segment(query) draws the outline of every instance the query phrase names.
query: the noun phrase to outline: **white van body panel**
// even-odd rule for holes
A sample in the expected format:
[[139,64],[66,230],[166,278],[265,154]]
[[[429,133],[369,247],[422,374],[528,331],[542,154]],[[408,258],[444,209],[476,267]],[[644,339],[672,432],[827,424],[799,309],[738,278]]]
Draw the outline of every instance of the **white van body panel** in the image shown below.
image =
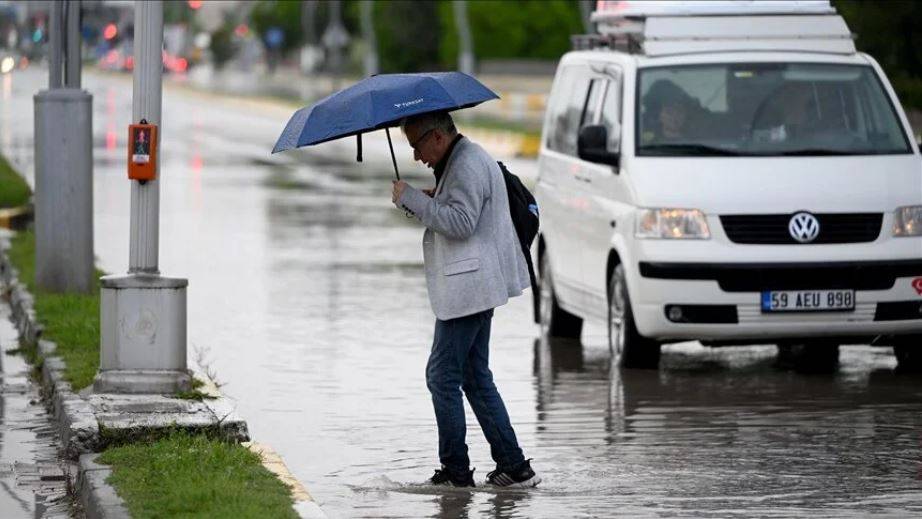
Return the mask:
[[[907,119],[888,80],[874,59],[860,53],[839,55],[810,52],[720,52],[653,57],[601,50],[569,52],[561,60],[550,100],[539,156],[539,176],[535,194],[542,211],[541,247],[553,268],[555,293],[562,308],[584,319],[607,320],[607,288],[612,258],[624,265],[637,328],[642,335],[666,342],[673,340],[739,340],[922,333],[922,319],[875,321],[877,302],[922,301],[912,284],[922,271],[897,277],[892,287],[884,290],[857,290],[855,311],[773,314],[761,313],[759,291],[741,292],[724,291],[716,280],[662,279],[641,276],[640,263],[701,264],[823,264],[849,262],[922,260],[922,237],[893,237],[894,211],[900,206],[922,205],[922,160]],[[725,157],[666,157],[636,156],[638,69],[659,66],[726,63],[793,63],[860,65],[872,67],[893,107],[912,152],[889,155]],[[567,66],[582,66],[596,74],[609,66],[618,68],[622,83],[619,167],[597,164],[548,148],[549,129],[561,72]],[[813,213],[881,213],[882,225],[878,239],[865,243],[774,245],[741,244],[732,242],[724,231],[720,215],[792,214],[801,211]],[[706,215],[710,239],[639,239],[635,237],[636,216],[642,208],[698,209]],[[663,309],[667,304],[736,305],[738,322],[730,324],[679,323],[668,320]]]
[[848,211],[853,212],[892,212],[896,207],[917,204],[922,190],[922,177],[916,169],[919,165],[919,157],[911,155],[887,155],[881,156],[740,158],[684,157],[646,157],[638,160],[629,174],[636,193],[635,201],[639,207],[671,207],[700,209],[707,214],[792,213],[803,210],[819,213]]

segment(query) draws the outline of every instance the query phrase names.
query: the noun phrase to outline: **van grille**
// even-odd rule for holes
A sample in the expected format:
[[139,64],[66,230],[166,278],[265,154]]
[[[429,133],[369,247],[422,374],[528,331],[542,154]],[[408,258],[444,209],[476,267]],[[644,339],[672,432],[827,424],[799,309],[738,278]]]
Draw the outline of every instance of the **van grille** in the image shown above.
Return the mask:
[[727,292],[754,292],[765,290],[853,289],[858,290],[887,290],[893,288],[897,278],[922,276],[922,260],[892,260],[868,262],[797,263],[659,263],[639,262],[641,276],[657,279],[696,280],[716,280],[721,289]]
[[[788,226],[793,214],[772,214],[770,215],[723,215],[719,218],[728,237],[733,243],[748,244],[800,244],[790,234]],[[851,214],[814,214],[819,223],[820,229],[818,237],[809,244],[834,244],[874,242],[880,234],[883,217],[881,213],[853,213]]]

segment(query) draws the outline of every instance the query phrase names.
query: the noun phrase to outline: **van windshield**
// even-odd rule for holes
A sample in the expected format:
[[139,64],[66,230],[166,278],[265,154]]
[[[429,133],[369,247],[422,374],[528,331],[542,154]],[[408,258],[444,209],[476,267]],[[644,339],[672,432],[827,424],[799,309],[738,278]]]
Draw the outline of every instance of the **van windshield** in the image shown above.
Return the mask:
[[638,87],[637,156],[716,156],[855,155],[912,153],[893,107],[870,66],[822,64],[734,63],[730,64],[654,67],[639,70]]

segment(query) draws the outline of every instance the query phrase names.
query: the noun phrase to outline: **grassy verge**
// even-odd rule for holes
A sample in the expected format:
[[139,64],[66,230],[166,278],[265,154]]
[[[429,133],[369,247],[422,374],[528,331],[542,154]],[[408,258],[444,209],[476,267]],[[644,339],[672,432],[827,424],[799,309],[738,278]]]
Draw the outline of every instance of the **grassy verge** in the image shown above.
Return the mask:
[[109,449],[100,456],[100,462],[114,467],[109,481],[125,501],[133,518],[192,517],[211,518],[242,517],[297,517],[292,508],[292,500],[289,488],[262,466],[258,456],[242,446],[177,431],[167,437],[151,443],[126,445]]
[[[114,467],[109,482],[125,502],[132,516],[138,518],[202,517],[207,518],[243,517],[296,517],[290,489],[262,465],[258,456],[241,445],[223,441],[219,430],[194,434],[178,430],[164,436],[163,431],[138,429],[126,436],[112,436],[104,430],[99,431],[107,444],[114,445],[102,454],[100,462]],[[99,289],[91,295],[53,294],[37,290],[34,283],[34,232],[27,231],[15,234],[9,254],[22,282],[35,297],[35,309],[38,319],[46,327],[42,335],[58,344],[57,352],[67,364],[65,376],[76,391],[92,384],[99,362]],[[194,378],[192,390],[175,395],[179,398],[202,400],[210,397],[202,391],[203,382]],[[43,361],[35,345],[27,345],[19,350],[37,369]]]
[[100,330],[99,325],[99,288],[89,295],[48,293],[36,289],[34,261],[35,253],[35,237],[33,231],[24,231],[16,234],[11,242],[10,259],[19,272],[20,281],[24,283],[35,299],[35,311],[39,320],[45,327],[43,337],[58,344],[56,354],[62,357],[66,364],[65,378],[76,391],[91,385],[98,369],[100,356],[99,345]]
[[16,207],[27,204],[32,193],[29,186],[21,176],[15,172],[3,156],[0,154],[0,208]]
[[532,123],[525,121],[515,121],[496,117],[481,115],[470,117],[458,117],[456,123],[460,128],[468,127],[481,129],[512,132],[534,137],[540,138],[541,130],[541,123]]
[[202,401],[215,399],[217,397],[210,395],[202,390],[205,384],[203,381],[197,378],[193,377],[190,391],[181,391],[176,393],[175,397],[181,399]]

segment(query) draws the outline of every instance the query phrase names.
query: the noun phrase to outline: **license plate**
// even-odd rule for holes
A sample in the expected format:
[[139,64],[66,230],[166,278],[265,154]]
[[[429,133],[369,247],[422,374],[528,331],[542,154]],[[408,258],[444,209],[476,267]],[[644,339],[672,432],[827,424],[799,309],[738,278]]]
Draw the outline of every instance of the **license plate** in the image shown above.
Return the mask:
[[798,291],[763,291],[761,295],[761,308],[763,312],[810,312],[833,311],[851,311],[855,309],[855,290],[800,290]]

